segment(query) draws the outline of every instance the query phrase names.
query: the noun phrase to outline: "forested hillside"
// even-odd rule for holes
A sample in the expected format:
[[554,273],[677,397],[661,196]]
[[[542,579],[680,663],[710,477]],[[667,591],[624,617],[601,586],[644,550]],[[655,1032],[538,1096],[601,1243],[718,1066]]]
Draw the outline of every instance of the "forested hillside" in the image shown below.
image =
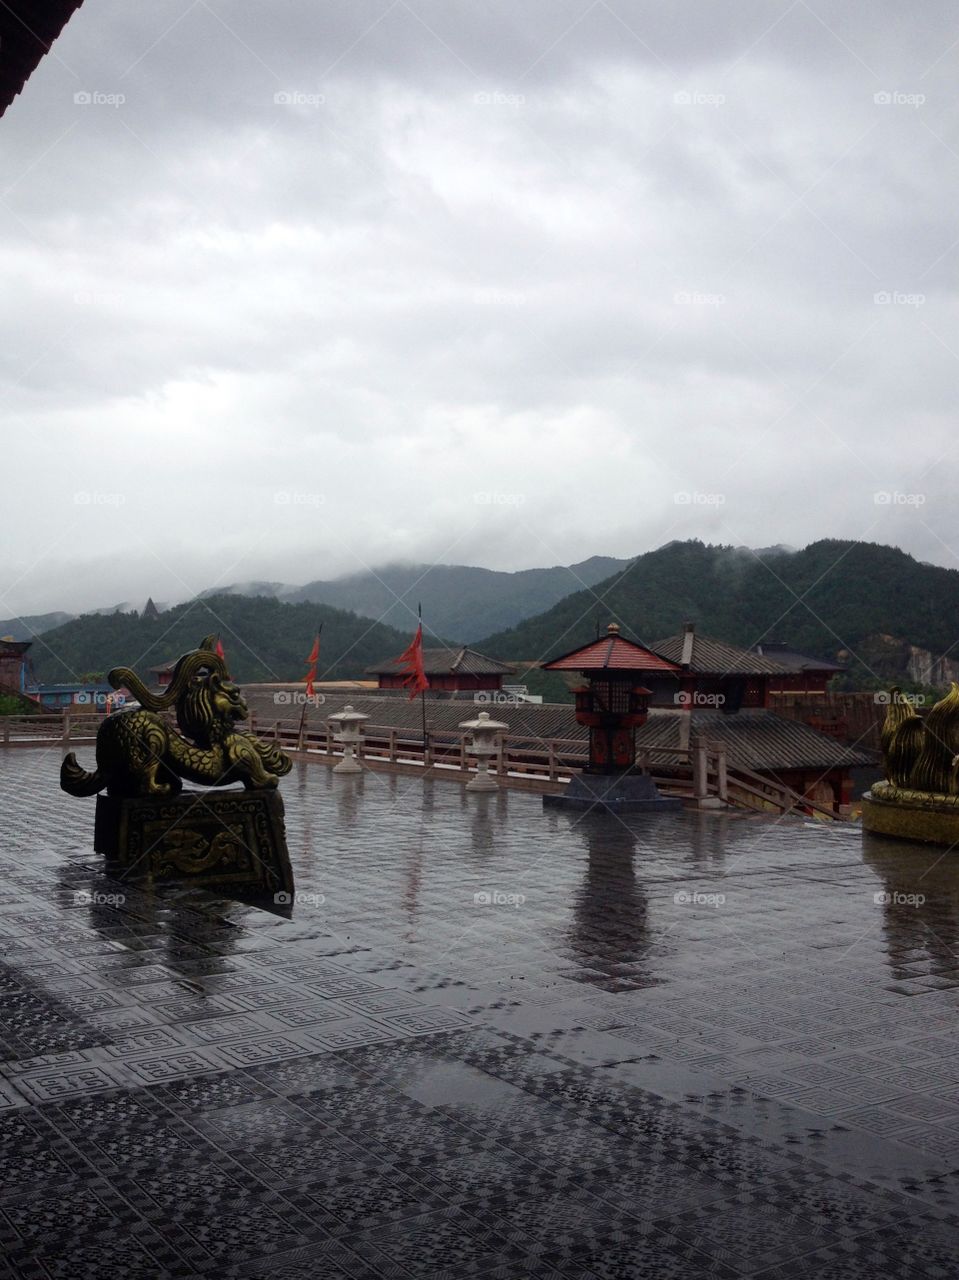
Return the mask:
[[383,624],[327,606],[312,604],[289,605],[269,598],[226,595],[192,601],[168,610],[152,621],[136,613],[81,616],[35,639],[31,652],[37,679],[43,682],[70,681],[123,664],[142,672],[194,648],[207,633],[220,634],[231,674],[242,683],[301,680],[318,625],[323,624],[318,678],[358,677],[369,664],[402,651],[409,642],[409,637]]
[[848,664],[852,677],[861,680],[905,677],[913,649],[959,657],[959,571],[923,564],[896,548],[872,543],[824,540],[794,552],[777,549],[760,553],[728,546],[711,546],[698,541],[674,542],[639,557],[622,570],[589,590],[579,590],[538,616],[479,641],[476,647],[502,659],[544,659],[586,642],[611,620],[619,622],[626,634],[649,645],[677,631],[689,619],[703,632],[746,647],[764,641],[787,641],[803,652]]

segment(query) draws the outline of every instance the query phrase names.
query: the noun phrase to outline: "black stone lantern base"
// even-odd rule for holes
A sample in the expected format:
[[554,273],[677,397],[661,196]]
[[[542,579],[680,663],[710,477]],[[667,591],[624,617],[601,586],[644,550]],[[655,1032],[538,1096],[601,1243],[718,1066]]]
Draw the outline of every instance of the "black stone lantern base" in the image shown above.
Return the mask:
[[595,809],[612,813],[675,810],[683,808],[681,798],[662,795],[649,775],[641,773],[625,773],[617,775],[583,773],[573,777],[563,794],[543,796],[543,806],[579,810]]
[[109,872],[119,878],[182,882],[239,896],[278,897],[281,902],[293,894],[293,877],[286,843],[283,801],[277,791],[221,790],[185,791],[171,798],[123,798],[101,795],[97,797],[94,849],[105,856]]

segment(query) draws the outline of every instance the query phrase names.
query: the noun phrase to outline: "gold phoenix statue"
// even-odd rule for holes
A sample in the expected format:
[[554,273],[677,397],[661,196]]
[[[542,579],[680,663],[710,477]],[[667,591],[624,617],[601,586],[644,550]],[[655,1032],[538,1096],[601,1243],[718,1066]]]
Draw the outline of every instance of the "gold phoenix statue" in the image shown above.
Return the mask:
[[[110,671],[107,678],[114,689],[127,687],[141,705],[110,714],[99,727],[96,742],[96,770],[90,773],[81,767],[71,751],[62,761],[60,781],[63,790],[77,797],[90,796],[105,790],[114,797],[168,797],[180,793],[184,780],[213,788],[239,782],[248,790],[273,789],[292,766],[292,760],[279,748],[235,727],[248,716],[248,709],[239,688],[229,678],[223,659],[214,652],[215,638],[211,635],[177,661],[169,686],[159,693],[152,693],[132,670],[121,666]],[[161,713],[174,709],[178,732]]]

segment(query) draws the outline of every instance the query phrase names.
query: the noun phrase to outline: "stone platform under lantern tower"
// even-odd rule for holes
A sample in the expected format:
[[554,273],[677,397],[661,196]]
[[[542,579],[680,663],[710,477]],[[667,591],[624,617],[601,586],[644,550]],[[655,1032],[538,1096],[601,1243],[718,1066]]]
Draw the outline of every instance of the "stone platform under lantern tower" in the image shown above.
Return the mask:
[[683,807],[680,798],[662,795],[651,777],[639,770],[614,776],[584,772],[574,777],[561,795],[543,795],[543,807],[555,807],[584,811],[595,809],[613,813],[674,810]]
[[680,667],[621,635],[618,625],[610,622],[605,636],[543,665],[544,670],[581,672],[587,683],[575,690],[577,722],[589,727],[589,761],[584,773],[572,779],[564,794],[544,797],[544,805],[582,810],[598,809],[609,812],[651,811],[681,807],[680,799],[662,796],[649,775],[636,766],[635,730],[647,720],[650,692],[643,682],[646,675],[679,676]]

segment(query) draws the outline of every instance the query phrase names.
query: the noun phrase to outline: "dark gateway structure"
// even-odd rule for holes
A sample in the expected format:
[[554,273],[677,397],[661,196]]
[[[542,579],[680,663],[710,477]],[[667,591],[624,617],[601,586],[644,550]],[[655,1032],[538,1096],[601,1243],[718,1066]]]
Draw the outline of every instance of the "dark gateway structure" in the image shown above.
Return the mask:
[[10,0],[0,5],[0,118],[13,102],[74,13],[82,5],[82,0]]

